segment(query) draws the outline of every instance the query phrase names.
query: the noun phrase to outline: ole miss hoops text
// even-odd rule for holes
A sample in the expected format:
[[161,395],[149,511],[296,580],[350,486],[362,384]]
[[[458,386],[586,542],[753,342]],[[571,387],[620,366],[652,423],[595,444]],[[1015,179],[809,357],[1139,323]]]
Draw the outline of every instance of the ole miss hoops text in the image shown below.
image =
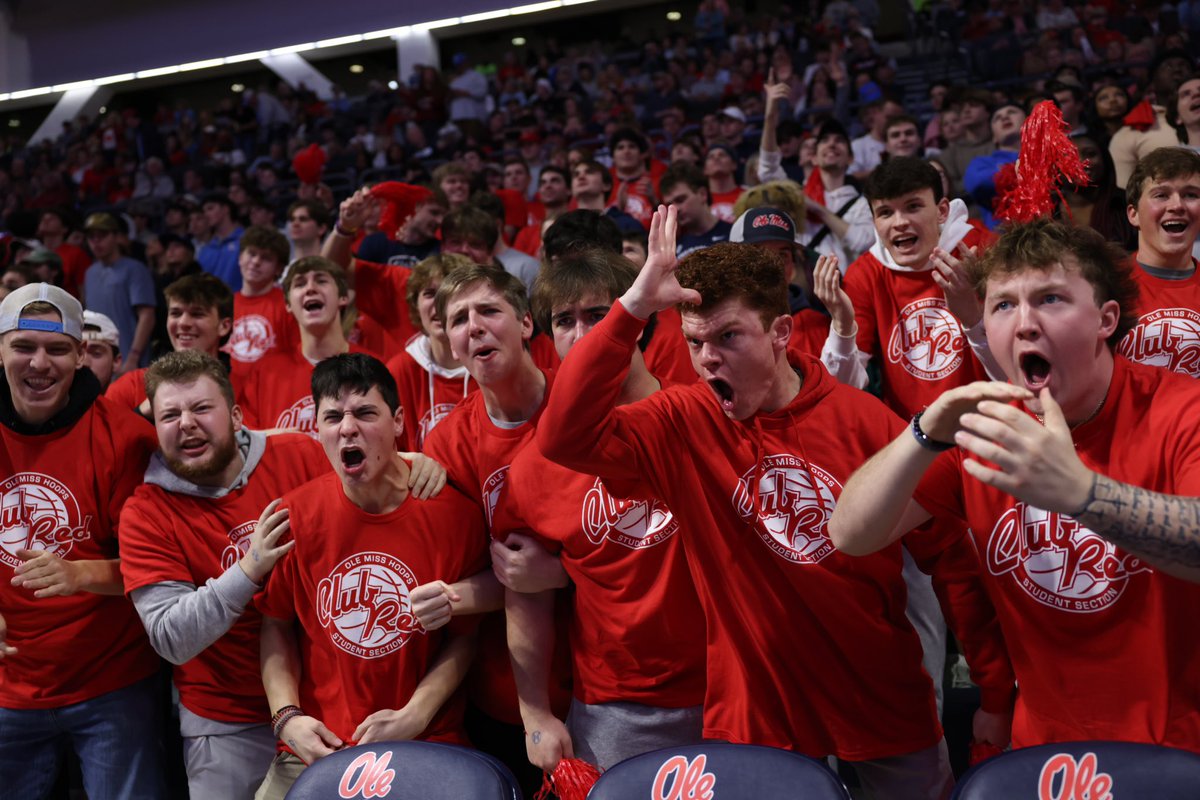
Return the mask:
[[77,542],[91,538],[90,526],[92,515],[82,516],[78,504],[71,491],[63,484],[51,476],[33,472],[22,472],[11,476],[0,484],[0,561],[14,568],[23,562],[15,554],[22,549],[43,550],[61,558],[66,558]]
[[965,338],[957,319],[951,314],[942,298],[931,297],[915,301],[904,307],[888,341],[886,355],[891,364],[899,363],[907,372],[921,380],[934,381],[944,378],[952,373],[963,363]]
[[1200,378],[1200,314],[1190,309],[1180,308],[1159,309],[1141,317],[1135,326],[1122,340],[1117,352],[1133,361]]
[[754,528],[774,553],[794,563],[815,565],[835,550],[826,530],[835,505],[835,491],[839,496],[842,486],[828,472],[789,453],[766,456],[760,466],[746,471],[735,488],[732,499],[736,512]]
[[348,557],[335,567],[327,578],[322,578],[317,587],[317,617],[335,645],[351,655],[366,659],[380,658],[399,650],[417,629],[417,623],[411,611],[409,592],[418,584],[412,571],[401,561],[388,554],[376,552],[364,552]]
[[690,761],[683,755],[674,756],[666,760],[659,768],[653,782],[650,800],[713,800],[716,783],[716,775],[706,771],[706,755],[700,754]]
[[1045,511],[1019,502],[1003,514],[993,529],[986,548],[986,560],[989,571],[996,576],[1010,575],[1026,593],[1042,604],[1068,612],[1089,613],[1103,610],[1117,601],[1134,575],[1151,570],[1140,559],[1115,547],[1068,516]]

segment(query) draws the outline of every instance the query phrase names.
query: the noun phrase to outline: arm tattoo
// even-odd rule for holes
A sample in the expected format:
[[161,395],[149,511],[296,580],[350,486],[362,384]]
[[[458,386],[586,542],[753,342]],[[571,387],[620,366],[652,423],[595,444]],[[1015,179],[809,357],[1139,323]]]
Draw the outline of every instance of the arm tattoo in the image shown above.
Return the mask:
[[1075,518],[1081,524],[1126,550],[1153,561],[1188,567],[1200,567],[1200,498],[1161,494],[1120,482],[1098,474],[1094,479],[1087,502]]
[[542,732],[539,730],[534,730],[531,735],[532,744],[536,745],[540,744],[542,737]]

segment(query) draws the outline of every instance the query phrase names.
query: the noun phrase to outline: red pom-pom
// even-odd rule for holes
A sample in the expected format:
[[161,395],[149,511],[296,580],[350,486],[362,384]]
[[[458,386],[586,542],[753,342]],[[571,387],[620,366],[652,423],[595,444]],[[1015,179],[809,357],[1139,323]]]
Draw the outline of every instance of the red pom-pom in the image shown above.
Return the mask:
[[996,176],[996,197],[993,205],[995,216],[1005,222],[1022,223],[1052,214],[1056,198],[1063,199],[1059,186],[1065,181],[1079,188],[1089,185],[1085,162],[1079,157],[1077,148],[1068,136],[1069,130],[1057,106],[1050,101],[1043,101],[1037,105],[1022,126],[1019,165],[1013,168],[1014,175],[1010,178],[1002,169]]
[[380,228],[390,239],[394,239],[401,226],[411,217],[417,206],[429,199],[433,193],[428,188],[395,181],[389,181],[371,187],[370,194],[383,202],[379,224]]
[[315,143],[296,154],[292,164],[293,170],[301,182],[307,184],[316,184],[320,182],[324,166],[327,160],[326,153]]
[[551,773],[544,773],[543,785],[534,797],[534,800],[551,800],[554,796],[560,800],[585,800],[592,787],[600,777],[601,771],[595,766],[583,760],[563,758]]

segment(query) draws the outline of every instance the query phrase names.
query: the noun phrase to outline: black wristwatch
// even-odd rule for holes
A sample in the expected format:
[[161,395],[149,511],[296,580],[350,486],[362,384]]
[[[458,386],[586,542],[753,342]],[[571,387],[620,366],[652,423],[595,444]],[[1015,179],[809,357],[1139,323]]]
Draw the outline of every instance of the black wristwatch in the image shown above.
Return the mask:
[[943,452],[954,448],[957,444],[950,442],[944,442],[932,439],[924,432],[920,425],[920,420],[924,412],[922,411],[914,415],[911,422],[910,429],[915,440],[922,448],[934,452]]

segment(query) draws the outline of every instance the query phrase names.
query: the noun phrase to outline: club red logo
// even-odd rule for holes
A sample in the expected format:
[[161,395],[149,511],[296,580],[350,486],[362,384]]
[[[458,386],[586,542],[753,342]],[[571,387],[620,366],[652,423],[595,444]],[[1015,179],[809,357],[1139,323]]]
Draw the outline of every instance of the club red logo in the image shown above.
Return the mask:
[[274,427],[282,429],[293,430],[304,433],[315,439],[318,438],[317,426],[315,416],[315,405],[311,395],[306,395],[280,414]]
[[1027,594],[1046,606],[1073,613],[1093,613],[1107,608],[1117,601],[1134,575],[1149,571],[1150,567],[1136,557],[1120,550],[1068,516],[1046,511],[1018,502],[1004,513],[993,528],[986,547],[986,560],[989,571],[996,576],[1010,575]]
[[[739,516],[754,528],[774,553],[794,563],[814,565],[835,551],[826,529],[842,485],[826,471],[791,454],[777,454],[765,457],[759,468],[746,470],[734,490],[732,501]],[[751,488],[757,474],[757,493]]]
[[356,798],[381,798],[389,795],[396,772],[388,767],[392,753],[386,752],[380,757],[373,751],[367,751],[355,758],[346,769],[338,785],[339,797],[349,800]]
[[320,580],[317,589],[317,617],[335,645],[351,655],[366,659],[376,659],[390,654],[402,648],[418,627],[411,609],[409,593],[418,584],[413,573],[402,561],[388,554],[377,552],[362,552],[346,558],[332,570],[329,576]]
[[457,406],[453,403],[441,403],[435,405],[422,416],[418,424],[417,435],[417,450],[421,451],[426,438],[436,425],[441,421]]
[[276,347],[276,337],[269,320],[261,315],[251,314],[235,319],[226,348],[232,358],[242,363],[252,363],[257,361],[266,353]]
[[651,792],[651,800],[713,800],[716,781],[716,775],[706,771],[706,755],[700,754],[690,761],[683,755],[674,756],[666,760],[660,767],[655,776]]
[[488,525],[492,525],[496,507],[505,484],[509,465],[505,465],[488,476],[483,485],[482,494]]
[[608,539],[631,549],[648,548],[670,538],[677,530],[677,523],[668,508],[657,500],[631,500],[614,498],[599,478],[585,496],[582,511],[582,528],[589,541],[597,545]]
[[[1088,752],[1077,762],[1070,753],[1063,753],[1052,756],[1043,766],[1038,783],[1038,800],[1112,800],[1113,780],[1111,776],[1098,770],[1098,759],[1094,753]],[[1055,780],[1061,774],[1061,780]]]
[[250,545],[250,539],[257,525],[257,520],[251,520],[238,525],[227,533],[229,544],[222,550],[221,561],[223,570],[230,568],[246,554]]
[[1133,361],[1170,370],[1196,378],[1200,378],[1200,314],[1190,309],[1180,308],[1169,308],[1154,311],[1141,317],[1135,326],[1122,340],[1117,351]]
[[951,375],[964,361],[965,337],[958,321],[949,311],[943,298],[929,297],[910,303],[901,310],[898,320],[892,331],[887,347],[887,359],[894,364],[898,363],[913,376],[925,381],[936,381]]
[[20,549],[44,550],[65,559],[76,543],[93,537],[90,530],[92,515],[82,515],[77,501],[70,489],[53,477],[37,472],[21,472],[9,477],[0,484],[0,562],[14,568],[23,562],[15,554]]

